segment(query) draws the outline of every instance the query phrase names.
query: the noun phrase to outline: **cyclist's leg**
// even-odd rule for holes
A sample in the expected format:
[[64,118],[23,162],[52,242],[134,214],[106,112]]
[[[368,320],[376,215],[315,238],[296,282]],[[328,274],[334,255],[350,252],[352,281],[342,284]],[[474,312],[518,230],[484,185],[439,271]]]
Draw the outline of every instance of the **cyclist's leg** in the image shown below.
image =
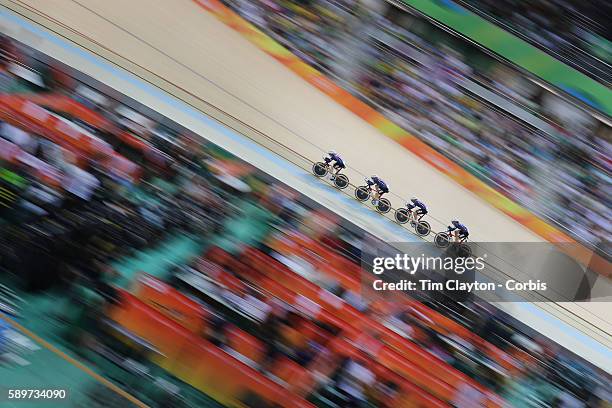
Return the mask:
[[331,165],[330,172],[330,179],[333,181],[335,179],[337,172],[337,164],[333,163],[335,164]]
[[377,204],[378,206],[378,201],[379,203],[385,193],[389,192],[388,191],[382,190],[379,189],[378,191]]
[[410,217],[412,220],[416,220],[417,218],[417,211],[413,208],[411,209],[409,209],[409,213]]
[[379,186],[373,186],[372,191],[373,200],[372,201],[374,205],[378,205],[378,204],[380,197],[380,191],[378,187]]
[[412,212],[412,217],[415,222],[418,222],[420,213],[420,210],[418,208],[414,208]]
[[333,175],[331,163],[331,159],[328,157],[323,157],[324,163],[329,174],[330,172]]

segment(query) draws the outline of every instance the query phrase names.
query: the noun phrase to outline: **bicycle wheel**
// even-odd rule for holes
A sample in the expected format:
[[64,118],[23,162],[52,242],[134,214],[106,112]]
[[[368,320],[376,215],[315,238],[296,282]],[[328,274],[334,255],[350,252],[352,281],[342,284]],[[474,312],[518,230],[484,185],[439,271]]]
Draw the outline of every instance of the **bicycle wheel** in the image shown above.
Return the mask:
[[328,172],[328,168],[326,164],[322,162],[318,162],[313,164],[312,171],[314,175],[320,178],[326,176]]
[[368,187],[366,186],[361,186],[355,189],[355,196],[358,200],[362,202],[368,200],[370,196],[370,191]]
[[435,245],[441,248],[445,248],[449,246],[450,242],[450,238],[448,233],[446,232],[440,232],[435,235],[434,240]]
[[336,176],[334,180],[334,184],[338,189],[342,189],[346,188],[349,184],[349,180],[347,176],[342,174],[340,174]]
[[383,214],[384,214],[390,211],[391,207],[390,201],[384,198],[383,198],[381,199],[380,199],[376,207],[377,211]]
[[409,219],[409,217],[408,210],[404,208],[401,208],[395,211],[395,219],[398,223],[403,224],[407,223]]
[[464,244],[460,244],[457,252],[459,257],[469,258],[472,254],[472,250],[471,249],[468,245]]
[[416,224],[415,228],[416,234],[422,237],[428,236],[431,231],[431,227],[430,224],[426,221],[420,221]]

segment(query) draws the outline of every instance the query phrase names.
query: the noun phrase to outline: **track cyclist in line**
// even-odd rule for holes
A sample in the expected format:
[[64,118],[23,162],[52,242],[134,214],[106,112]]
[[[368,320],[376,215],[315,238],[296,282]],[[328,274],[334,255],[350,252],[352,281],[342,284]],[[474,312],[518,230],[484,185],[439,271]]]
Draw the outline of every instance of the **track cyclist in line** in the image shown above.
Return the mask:
[[466,240],[469,235],[469,232],[467,227],[458,221],[458,219],[451,220],[452,225],[448,226],[448,233],[452,235],[455,239],[455,242],[462,242]]
[[423,216],[427,214],[428,212],[426,205],[416,197],[414,196],[413,196],[410,201],[406,203],[406,207],[411,213],[414,220],[418,220],[419,216]]
[[327,165],[331,165],[331,175],[330,180],[334,181],[336,177],[340,172],[341,170],[346,168],[346,165],[342,158],[334,150],[330,150],[327,155],[323,157],[324,160]]
[[374,186],[373,192],[373,196],[372,205],[377,206],[381,197],[386,193],[390,192],[389,191],[388,185],[381,179],[376,175],[372,175],[370,178],[366,178],[366,182],[370,188],[371,187]]

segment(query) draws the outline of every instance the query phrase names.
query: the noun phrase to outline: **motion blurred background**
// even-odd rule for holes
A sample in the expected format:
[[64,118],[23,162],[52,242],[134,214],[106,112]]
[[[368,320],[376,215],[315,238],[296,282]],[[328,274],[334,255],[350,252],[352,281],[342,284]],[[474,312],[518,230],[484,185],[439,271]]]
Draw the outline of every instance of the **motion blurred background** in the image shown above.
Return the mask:
[[[474,297],[458,303],[442,293],[388,296],[362,291],[361,251],[365,245],[387,244],[303,194],[165,117],[68,66],[5,35],[0,48],[0,307],[4,315],[0,329],[0,385],[7,388],[69,388],[67,406],[422,407],[606,407],[612,404],[610,365],[594,365],[493,306]],[[538,1],[335,1],[223,1],[225,5],[345,89],[483,181],[609,261],[611,221],[610,195],[610,35],[608,2]],[[515,36],[499,36],[498,49],[483,48],[484,39],[468,37],[455,22],[472,21],[466,9],[482,17],[480,35],[486,37],[491,23]],[[526,46],[516,36],[537,48],[524,51],[550,70],[536,74],[510,58],[501,58],[505,47]],[[574,87],[567,87],[556,63],[576,69]],[[95,375],[85,375],[73,358],[92,369]],[[599,344],[605,355],[609,345]]]

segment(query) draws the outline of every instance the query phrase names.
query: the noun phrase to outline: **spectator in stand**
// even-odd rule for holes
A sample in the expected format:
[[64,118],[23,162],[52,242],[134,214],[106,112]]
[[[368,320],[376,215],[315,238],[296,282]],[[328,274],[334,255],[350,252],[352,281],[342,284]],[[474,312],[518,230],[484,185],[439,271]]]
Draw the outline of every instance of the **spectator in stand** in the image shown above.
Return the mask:
[[205,338],[213,344],[218,347],[222,348],[227,345],[227,341],[226,330],[228,326],[228,323],[225,318],[217,314],[215,314],[210,317],[207,334],[205,332]]
[[338,375],[336,382],[336,387],[348,400],[348,406],[355,407],[365,406],[367,402],[366,391],[376,383],[376,378],[373,372],[367,368],[365,361],[356,359],[348,358],[343,364]]
[[394,406],[392,404],[399,393],[398,392],[399,388],[397,384],[391,381],[386,381],[382,382],[376,382],[373,392],[372,399],[375,405],[375,406],[383,408],[391,408]]
[[459,408],[486,407],[486,398],[482,392],[472,385],[466,382],[461,382],[457,388],[456,391],[455,397],[453,401],[453,406]]
[[89,202],[92,198],[96,190],[100,185],[100,181],[89,172],[73,164],[66,164],[63,169],[64,175],[62,186],[69,194],[67,206],[71,208],[77,207]]
[[[18,83],[18,79],[9,69],[9,62],[6,54],[0,54],[0,88],[0,94],[5,93],[10,93],[14,91],[17,87]],[[0,50],[1,53],[4,50]]]

